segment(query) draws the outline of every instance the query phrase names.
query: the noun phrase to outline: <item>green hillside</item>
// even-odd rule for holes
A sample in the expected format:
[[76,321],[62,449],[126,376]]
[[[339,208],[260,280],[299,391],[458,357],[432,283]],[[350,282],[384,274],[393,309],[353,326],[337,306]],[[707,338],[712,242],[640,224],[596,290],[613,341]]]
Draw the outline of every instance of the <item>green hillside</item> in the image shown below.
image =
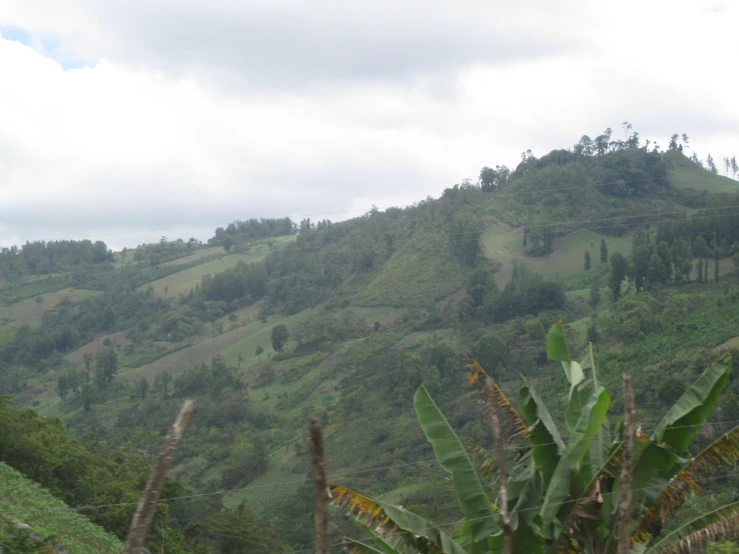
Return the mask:
[[720,193],[735,194],[739,191],[739,182],[722,175],[714,174],[698,166],[686,156],[675,150],[666,152],[665,157],[670,167],[669,172],[671,182],[677,187],[683,189],[694,189],[698,191],[716,194]]
[[34,534],[41,537],[52,537],[60,550],[72,551],[81,554],[98,554],[102,552],[123,552],[123,545],[118,539],[92,523],[81,513],[70,510],[68,506],[37,484],[31,481],[4,463],[0,462],[0,510],[6,529],[18,527],[18,523],[30,526]]
[[[464,183],[448,187],[441,196],[406,208],[376,210],[347,221],[248,220],[217,229],[208,244],[167,240],[112,255],[91,244],[97,262],[69,268],[53,265],[56,272],[41,279],[33,268],[50,266],[43,248],[7,256],[14,271],[0,293],[5,326],[0,327],[0,392],[12,395],[12,403],[61,419],[74,435],[97,443],[104,452],[127,451],[142,437],[162,437],[184,398],[194,398],[199,409],[172,472],[186,489],[232,508],[222,517],[238,517],[240,505],[264,517],[287,551],[311,547],[311,491],[303,485],[310,464],[303,444],[308,416],[317,416],[324,425],[330,475],[340,475],[348,486],[407,506],[438,523],[459,520],[451,484],[436,464],[414,416],[412,394],[423,383],[460,433],[489,448],[489,431],[480,417],[475,392],[463,376],[464,354],[472,353],[508,393],[516,390],[524,374],[560,417],[567,395],[558,366],[546,361],[546,331],[560,319],[578,356],[590,340],[599,359],[603,382],[617,389],[623,372],[634,372],[641,422],[647,429],[694,376],[739,335],[739,300],[733,281],[739,261],[739,215],[733,181],[701,169],[676,150],[660,153],[618,140],[597,148],[583,139],[571,150],[557,150],[539,158],[527,155],[516,168],[483,168],[479,184]],[[739,380],[734,380],[712,424],[739,419]],[[178,500],[170,506],[180,532],[189,521],[206,525],[213,513],[180,512]],[[202,548],[217,552],[217,539],[202,531]],[[283,344],[273,341],[273,330],[284,325],[290,338]],[[350,523],[340,520],[341,532],[353,533]],[[710,489],[718,494],[734,477]]]

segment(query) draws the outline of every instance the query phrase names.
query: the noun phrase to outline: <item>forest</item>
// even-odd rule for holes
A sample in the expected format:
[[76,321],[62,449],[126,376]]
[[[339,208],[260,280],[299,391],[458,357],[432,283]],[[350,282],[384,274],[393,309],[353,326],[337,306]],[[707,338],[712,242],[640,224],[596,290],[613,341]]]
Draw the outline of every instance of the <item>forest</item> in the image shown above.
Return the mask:
[[[624,141],[610,131],[538,157],[526,150],[517,167],[483,167],[476,182],[466,179],[406,208],[373,209],[341,222],[250,218],[217,228],[208,242],[170,238],[113,253],[102,241],[51,241],[3,249],[0,255],[0,429],[0,460],[72,507],[108,506],[80,512],[110,535],[122,540],[152,464],[184,399],[194,399],[197,410],[170,472],[146,547],[151,552],[293,552],[313,549],[313,493],[306,437],[311,416],[324,428],[327,470],[335,500],[330,512],[332,542],[354,552],[494,552],[506,536],[527,552],[606,552],[617,546],[598,543],[613,530],[616,504],[580,505],[575,513],[564,512],[563,503],[599,490],[617,497],[619,452],[624,442],[622,375],[633,376],[636,424],[642,429],[635,461],[648,469],[636,477],[644,488],[678,474],[687,483],[712,477],[658,509],[662,524],[645,520],[657,498],[636,492],[631,533],[647,552],[667,552],[691,533],[680,531],[701,513],[717,515],[703,527],[736,517],[738,386],[729,359],[739,353],[739,190],[729,157],[724,174],[692,153],[687,135],[674,134],[666,150],[625,126]],[[525,508],[533,517],[513,517],[510,537],[499,524],[501,481],[480,385],[494,382],[497,406],[505,406],[504,433],[520,426],[505,452],[509,514]],[[351,519],[360,506],[410,532],[417,540],[365,531]],[[461,450],[445,451],[433,434],[440,424]],[[708,547],[713,552],[738,552],[732,534]],[[475,507],[467,495],[472,485],[487,501]],[[580,440],[589,432],[602,435],[597,448]],[[698,386],[703,403],[683,412]],[[582,380],[570,374],[575,363],[584,371]],[[466,461],[464,467],[447,462],[446,455]],[[561,530],[578,520],[569,539]],[[707,460],[696,470],[688,459]],[[691,424],[690,434],[672,428]]]

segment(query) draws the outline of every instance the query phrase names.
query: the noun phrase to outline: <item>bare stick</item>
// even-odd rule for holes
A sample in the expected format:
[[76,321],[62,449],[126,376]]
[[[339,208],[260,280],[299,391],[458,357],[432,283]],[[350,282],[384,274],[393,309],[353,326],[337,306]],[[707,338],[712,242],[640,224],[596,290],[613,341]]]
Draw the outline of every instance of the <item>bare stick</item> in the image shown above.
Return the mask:
[[499,507],[503,525],[503,543],[502,554],[512,554],[512,525],[508,513],[508,501],[507,478],[505,467],[503,440],[501,436],[499,418],[495,398],[496,398],[491,381],[488,377],[485,384],[487,395],[487,408],[491,423],[493,438],[495,455],[497,460],[499,477]]
[[634,405],[633,393],[631,376],[626,373],[623,377],[624,397],[624,424],[623,428],[624,446],[624,452],[621,470],[621,481],[620,498],[617,517],[618,533],[618,539],[617,554],[629,554],[631,543],[630,524],[632,507],[633,467],[633,440],[634,436],[633,427]]
[[312,473],[314,484],[315,512],[314,516],[315,528],[315,554],[329,554],[328,504],[329,498],[327,485],[322,432],[321,426],[315,418],[311,418],[309,445],[312,465]]
[[142,548],[146,538],[161,491],[166,479],[168,469],[176,453],[177,449],[190,422],[194,411],[194,403],[190,400],[186,400],[172,427],[164,449],[153,468],[131,523],[125,544],[124,554],[141,554]]

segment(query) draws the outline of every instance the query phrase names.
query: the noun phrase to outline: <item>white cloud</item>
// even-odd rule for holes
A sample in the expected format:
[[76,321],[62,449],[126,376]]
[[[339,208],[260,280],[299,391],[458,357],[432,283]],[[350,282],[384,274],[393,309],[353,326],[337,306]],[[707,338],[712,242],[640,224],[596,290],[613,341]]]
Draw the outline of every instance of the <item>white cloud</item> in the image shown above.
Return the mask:
[[643,137],[657,139],[664,147],[671,132],[688,133],[700,154],[739,155],[739,107],[733,99],[737,83],[729,55],[737,50],[738,9],[732,3],[671,2],[567,3],[381,3],[357,12],[346,9],[349,4],[299,4],[290,12],[280,5],[262,17],[263,33],[255,33],[255,6],[190,2],[144,4],[105,2],[49,2],[10,0],[10,8],[0,15],[0,27],[16,26],[36,36],[59,36],[59,58],[96,60],[94,67],[64,71],[36,41],[29,46],[0,37],[0,243],[99,234],[120,246],[177,234],[157,230],[127,235],[127,230],[201,226],[192,233],[204,239],[214,226],[237,218],[332,213],[416,201],[466,177],[474,178],[482,165],[516,164],[520,152],[530,147],[536,154],[571,145],[584,133],[595,135],[610,125],[616,134],[626,118]]

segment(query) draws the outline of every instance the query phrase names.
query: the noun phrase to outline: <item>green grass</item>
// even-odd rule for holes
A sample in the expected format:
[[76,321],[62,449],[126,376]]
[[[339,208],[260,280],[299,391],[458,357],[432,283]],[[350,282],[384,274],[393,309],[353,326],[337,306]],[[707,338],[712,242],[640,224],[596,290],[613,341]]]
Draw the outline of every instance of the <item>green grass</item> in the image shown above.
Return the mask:
[[[315,310],[306,310],[292,316],[284,317],[270,317],[265,324],[256,318],[257,306],[235,312],[241,321],[250,320],[247,323],[218,335],[207,337],[192,345],[167,355],[151,363],[136,369],[129,369],[123,372],[127,375],[134,374],[152,378],[158,373],[166,371],[174,376],[203,362],[209,362],[215,355],[221,355],[230,365],[236,365],[240,353],[246,368],[257,364],[275,353],[271,345],[271,331],[274,326],[280,323],[284,324],[291,330],[302,324],[306,319],[316,312]],[[364,318],[370,326],[375,321],[386,323],[402,315],[394,308],[369,308],[351,307],[337,313],[349,312],[357,317]],[[258,360],[255,354],[257,346],[263,346],[264,352]],[[224,328],[228,329],[230,322],[224,319]]]
[[0,511],[4,520],[14,519],[32,527],[34,533],[43,536],[53,535],[64,551],[71,551],[77,554],[99,554],[103,552],[123,552],[123,546],[118,539],[92,523],[79,512],[69,510],[67,505],[39,485],[29,480],[8,465],[0,462]]
[[351,300],[354,305],[367,306],[421,307],[442,300],[463,287],[469,272],[468,268],[461,267],[458,261],[453,257],[448,239],[443,232],[425,232],[414,236],[405,246],[382,265],[380,269],[359,285]]
[[[164,296],[175,297],[181,294],[185,294],[201,282],[203,276],[207,274],[215,274],[236,266],[241,261],[248,263],[259,261],[268,255],[271,251],[266,241],[260,241],[250,249],[249,253],[241,252],[226,253],[222,247],[206,248],[189,256],[173,260],[164,265],[177,265],[195,262],[203,260],[201,264],[180,271],[141,286],[138,290],[146,290],[149,286],[153,287],[155,293]],[[273,240],[273,248],[283,247],[295,237],[280,237]]]
[[[712,173],[697,166],[685,156],[681,153],[677,151],[670,151],[665,154],[666,159],[671,162],[673,167],[669,171],[670,180],[676,187],[685,189],[690,188],[700,191],[706,191],[709,193],[735,193],[739,192],[739,181],[734,180],[724,176]],[[720,169],[723,169],[722,163],[719,165]],[[716,160],[717,164],[721,160]]]
[[600,238],[605,238],[608,248],[609,256],[617,251],[625,255],[630,254],[632,242],[630,237],[619,237],[605,236],[589,230],[579,230],[554,240],[554,252],[548,256],[537,257],[525,255],[523,249],[523,237],[520,231],[497,227],[486,230],[482,239],[486,254],[490,258],[502,264],[502,270],[495,276],[499,286],[504,286],[510,279],[512,274],[513,260],[517,258],[524,262],[528,267],[544,276],[563,279],[584,271],[584,251],[590,251],[592,268],[600,265]]
[[28,298],[7,306],[0,306],[0,325],[11,325],[17,327],[22,325],[39,326],[43,313],[51,309],[64,299],[68,299],[74,302],[80,302],[100,293],[97,291],[67,288],[58,291],[41,295],[44,301],[41,303],[36,302],[34,298]]
[[208,248],[202,248],[197,250],[193,253],[185,256],[168,261],[162,264],[164,266],[187,264],[200,260],[224,254],[225,252],[222,247],[210,247]]

